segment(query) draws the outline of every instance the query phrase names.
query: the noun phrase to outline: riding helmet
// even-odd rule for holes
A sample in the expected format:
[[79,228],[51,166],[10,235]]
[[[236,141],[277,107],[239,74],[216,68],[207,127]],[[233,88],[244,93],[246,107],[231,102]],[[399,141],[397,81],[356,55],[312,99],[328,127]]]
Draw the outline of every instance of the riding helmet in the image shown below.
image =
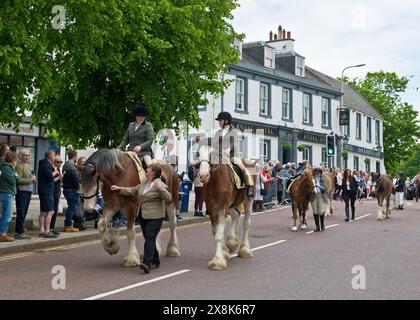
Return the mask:
[[230,125],[232,121],[232,117],[230,113],[228,112],[220,112],[215,120],[226,120]]
[[143,116],[143,117],[147,116],[147,110],[145,106],[143,105],[136,105],[135,110],[135,116]]

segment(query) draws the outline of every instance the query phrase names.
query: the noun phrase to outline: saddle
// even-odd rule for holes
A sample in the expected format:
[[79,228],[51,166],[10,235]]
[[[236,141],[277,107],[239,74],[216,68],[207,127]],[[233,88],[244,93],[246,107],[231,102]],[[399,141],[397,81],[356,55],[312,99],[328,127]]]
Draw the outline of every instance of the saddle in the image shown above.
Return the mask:
[[136,166],[138,173],[140,182],[144,181],[146,178],[145,170],[144,170],[142,161],[135,152],[131,151],[127,151],[126,153],[134,162]]
[[237,189],[244,189],[245,187],[244,179],[243,174],[239,166],[231,162],[230,159],[225,158],[227,166],[228,166],[230,174],[231,181],[234,183]]

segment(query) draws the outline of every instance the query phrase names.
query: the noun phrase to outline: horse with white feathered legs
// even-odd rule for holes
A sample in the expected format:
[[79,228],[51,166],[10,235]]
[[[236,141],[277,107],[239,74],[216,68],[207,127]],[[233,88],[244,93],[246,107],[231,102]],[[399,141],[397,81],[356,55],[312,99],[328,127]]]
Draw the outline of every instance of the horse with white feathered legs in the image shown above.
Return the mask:
[[[97,198],[101,188],[105,203],[101,219],[99,220],[98,227],[104,249],[111,255],[115,254],[119,251],[118,238],[118,230],[111,227],[110,223],[114,214],[123,209],[127,215],[127,224],[128,254],[123,258],[124,266],[128,267],[135,266],[140,264],[140,257],[137,250],[135,242],[135,231],[134,226],[139,200],[136,196],[125,196],[110,190],[111,185],[117,185],[125,187],[132,187],[136,186],[140,183],[139,172],[133,159],[128,154],[115,149],[109,150],[106,149],[97,151],[88,158],[81,173],[81,184],[84,199],[83,206],[84,210],[89,213],[93,211],[98,200]],[[179,247],[176,232],[176,220],[175,209],[179,200],[178,196],[179,192],[179,180],[173,167],[166,163],[160,163],[163,177],[166,179],[166,183],[172,196],[172,201],[166,204],[166,209],[171,233],[166,252],[166,256],[180,256]],[[157,248],[159,248],[159,242],[157,239]]]

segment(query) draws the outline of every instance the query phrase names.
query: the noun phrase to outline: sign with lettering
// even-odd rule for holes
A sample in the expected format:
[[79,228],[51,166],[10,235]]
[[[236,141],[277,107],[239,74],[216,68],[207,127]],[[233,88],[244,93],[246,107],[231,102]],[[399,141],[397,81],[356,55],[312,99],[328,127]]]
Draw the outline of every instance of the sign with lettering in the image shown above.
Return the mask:
[[305,133],[300,133],[298,137],[299,140],[301,141],[320,144],[325,144],[326,142],[326,136],[324,135],[320,135]]
[[339,125],[341,126],[345,126],[350,125],[350,110],[348,109],[343,109],[339,111]]
[[349,151],[360,154],[379,158],[383,158],[384,156],[385,155],[381,152],[370,149],[367,149],[365,148],[347,144],[346,143],[345,148],[348,152]]
[[31,128],[29,124],[24,123],[19,126],[19,132],[17,132],[10,126],[2,124],[0,124],[0,134],[20,135],[38,137],[39,135],[39,129],[40,128],[36,127]]
[[264,132],[264,135],[269,136],[278,136],[278,129],[273,127],[266,126],[258,124],[249,124],[236,121],[232,121],[233,126],[237,129],[241,131],[252,131],[253,134],[257,133],[257,130],[260,130]]

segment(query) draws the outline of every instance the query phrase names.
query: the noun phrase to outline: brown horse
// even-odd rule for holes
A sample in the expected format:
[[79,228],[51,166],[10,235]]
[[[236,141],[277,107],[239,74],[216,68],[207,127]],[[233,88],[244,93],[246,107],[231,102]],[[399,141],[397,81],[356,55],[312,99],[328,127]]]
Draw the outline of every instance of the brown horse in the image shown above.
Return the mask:
[[298,231],[297,221],[298,219],[298,211],[299,213],[299,228],[304,231],[307,227],[306,212],[308,209],[310,196],[313,192],[315,183],[314,180],[313,175],[310,169],[306,169],[299,177],[294,180],[292,184],[289,188],[289,193],[292,199],[292,209],[294,222],[293,226],[291,230],[294,232]]
[[326,179],[327,191],[326,189],[329,205],[328,203],[329,210],[327,210],[326,215],[328,217],[332,215],[333,215],[334,211],[333,204],[333,193],[335,186],[334,179],[333,175],[329,172],[324,172],[323,174]]
[[[378,212],[377,220],[384,220],[389,219],[391,212],[390,204],[391,200],[391,196],[393,189],[393,183],[392,178],[387,175],[383,174],[379,175],[380,174],[372,174],[372,181],[375,185],[375,190],[376,196],[378,203],[379,208],[377,214]],[[386,207],[384,208],[383,204],[386,199]]]
[[[253,257],[250,247],[248,237],[250,222],[250,217],[254,198],[245,197],[245,189],[237,189],[230,177],[230,169],[227,164],[220,163],[218,154],[208,145],[202,145],[199,150],[199,178],[204,184],[203,194],[206,205],[207,213],[210,217],[212,227],[212,231],[216,241],[216,252],[214,257],[208,264],[209,269],[218,270],[226,269],[229,254],[235,251],[239,248],[238,257]],[[240,213],[237,207],[243,204],[244,206],[243,236],[241,244],[239,247],[238,230],[238,226]],[[224,236],[225,222],[228,214],[230,214],[232,221],[231,226],[226,239],[226,246]],[[254,185],[254,195],[255,191],[256,180],[255,175],[253,175]],[[249,170],[252,168],[250,164],[245,163]]]
[[[105,207],[98,226],[104,248],[111,255],[115,254],[119,251],[118,238],[118,229],[113,229],[109,224],[112,217],[115,213],[123,209],[127,215],[127,221],[128,255],[124,257],[124,264],[126,267],[140,265],[140,258],[135,243],[135,231],[134,226],[139,200],[136,196],[122,196],[117,192],[109,190],[111,185],[117,185],[125,187],[132,187],[138,185],[140,182],[137,168],[133,160],[125,153],[115,149],[113,150],[100,150],[91,155],[86,162],[81,174],[81,184],[83,192],[84,204],[84,210],[87,212],[92,212],[97,202],[97,197],[101,188],[105,203]],[[169,219],[169,224],[171,232],[170,240],[167,247],[167,256],[179,256],[178,242],[176,234],[176,220],[175,209],[178,202],[179,184],[178,178],[172,166],[168,164],[161,164],[162,174],[165,179],[172,197],[172,201],[166,204],[166,209]]]

